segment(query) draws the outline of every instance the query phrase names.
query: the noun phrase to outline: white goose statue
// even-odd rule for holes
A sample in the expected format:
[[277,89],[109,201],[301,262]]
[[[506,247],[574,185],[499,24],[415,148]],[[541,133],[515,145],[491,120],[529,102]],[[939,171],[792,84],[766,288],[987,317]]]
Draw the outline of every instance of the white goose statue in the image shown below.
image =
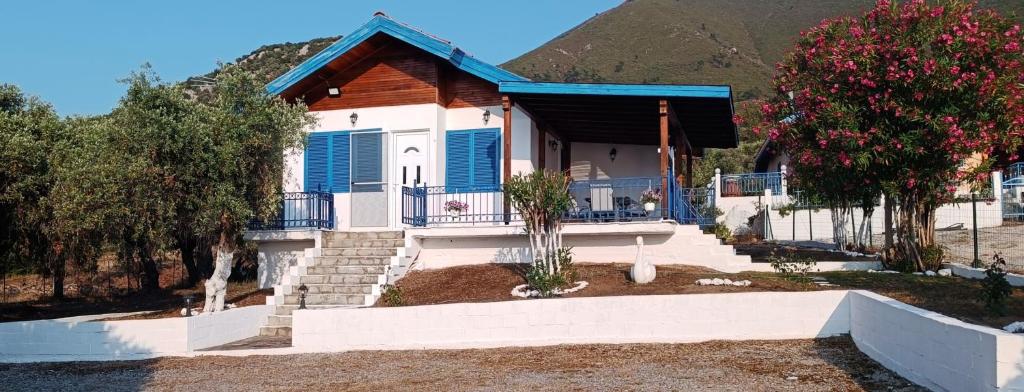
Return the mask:
[[643,252],[644,245],[642,236],[636,236],[637,248],[637,253],[634,264],[631,268],[631,277],[634,282],[638,284],[644,284],[652,282],[655,278],[656,272],[654,265],[645,260]]

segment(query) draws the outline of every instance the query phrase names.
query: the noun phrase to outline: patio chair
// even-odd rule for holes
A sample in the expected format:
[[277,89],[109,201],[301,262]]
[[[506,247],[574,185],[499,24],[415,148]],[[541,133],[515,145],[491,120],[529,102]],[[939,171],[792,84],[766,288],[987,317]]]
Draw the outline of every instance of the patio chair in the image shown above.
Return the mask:
[[616,207],[613,195],[613,189],[610,184],[591,184],[590,191],[590,206],[591,213],[594,219],[614,219],[616,216]]

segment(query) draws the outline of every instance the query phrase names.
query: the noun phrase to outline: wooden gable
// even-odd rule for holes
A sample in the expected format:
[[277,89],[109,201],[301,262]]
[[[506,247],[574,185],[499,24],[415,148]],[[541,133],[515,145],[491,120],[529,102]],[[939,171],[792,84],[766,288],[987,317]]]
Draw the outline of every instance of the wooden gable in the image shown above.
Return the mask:
[[[285,98],[302,99],[312,111],[435,103],[442,106],[456,108],[500,105],[501,99],[497,85],[462,71],[426,52],[403,42],[391,39],[373,41],[373,50],[362,50],[355,54],[360,57],[345,56],[326,66],[316,76],[320,81],[307,82],[286,94]],[[341,96],[332,98],[327,96],[327,86],[341,87]]]

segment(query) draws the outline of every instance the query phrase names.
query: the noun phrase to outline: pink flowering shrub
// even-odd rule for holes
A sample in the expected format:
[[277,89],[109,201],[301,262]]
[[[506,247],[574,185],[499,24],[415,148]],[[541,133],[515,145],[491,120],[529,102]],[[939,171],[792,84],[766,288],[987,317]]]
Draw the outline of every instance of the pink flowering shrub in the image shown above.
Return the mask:
[[[887,216],[898,212],[896,240],[887,238],[887,260],[909,260],[921,269],[920,252],[933,245],[935,207],[955,196],[949,191],[961,183],[984,180],[994,157],[1013,154],[1024,138],[1024,58],[1020,26],[990,10],[977,10],[972,2],[945,1],[930,4],[920,0],[897,3],[883,0],[863,16],[830,19],[803,33],[795,48],[778,67],[772,84],[777,94],[761,106],[764,119],[755,130],[778,143],[790,156],[790,180],[797,186],[833,203],[870,199],[883,192],[888,198]],[[972,157],[980,159],[975,165],[964,165]],[[888,209],[895,203],[900,208],[895,212]]]

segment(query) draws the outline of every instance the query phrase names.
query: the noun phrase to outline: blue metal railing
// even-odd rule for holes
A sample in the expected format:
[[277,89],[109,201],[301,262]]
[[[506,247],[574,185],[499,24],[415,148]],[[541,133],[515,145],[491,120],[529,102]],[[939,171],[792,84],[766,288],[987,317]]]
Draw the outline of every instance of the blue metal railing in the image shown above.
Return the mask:
[[[563,217],[564,222],[603,222],[626,221],[656,221],[667,215],[660,199],[666,195],[660,190],[662,183],[661,177],[629,177],[622,178],[591,180],[574,180],[569,186],[569,192],[574,201],[574,205]],[[658,194],[658,200],[653,202],[645,203],[642,196],[645,192]]]
[[[500,190],[495,190],[494,186],[476,188],[470,187],[461,187],[457,189],[451,189],[445,186],[423,186],[419,187],[402,187],[402,222],[416,227],[421,227],[451,224],[460,225],[493,224],[505,222],[504,205],[504,193]],[[510,213],[509,222],[519,221],[521,219],[518,214]]]
[[1017,162],[1007,167],[1004,173],[1003,180],[1008,181],[1019,178],[1024,178],[1024,162]]
[[780,172],[769,172],[767,173],[755,173],[727,174],[721,176],[722,186],[722,197],[747,196],[754,196],[763,195],[765,189],[771,189],[774,194],[781,194],[782,176]]
[[250,230],[275,230],[298,229],[334,229],[334,209],[333,194],[325,192],[287,192],[283,194],[279,215],[267,221],[251,220],[248,226]]
[[[691,224],[706,227],[714,225],[716,216],[715,203],[715,190],[711,188],[683,188],[678,186],[670,172],[668,180],[668,192],[661,192],[662,177],[637,177],[591,180],[575,180],[568,187],[574,205],[563,215],[563,222],[574,223],[657,221],[667,218],[682,224]],[[403,187],[401,204],[402,208],[402,223],[417,227],[452,225],[486,225],[503,224],[505,220],[503,191],[491,188],[471,189],[462,189],[452,192],[444,186],[424,186],[420,187]],[[644,204],[643,196],[645,192],[654,192],[667,200]],[[510,211],[508,222],[521,222],[521,217],[514,211]]]

